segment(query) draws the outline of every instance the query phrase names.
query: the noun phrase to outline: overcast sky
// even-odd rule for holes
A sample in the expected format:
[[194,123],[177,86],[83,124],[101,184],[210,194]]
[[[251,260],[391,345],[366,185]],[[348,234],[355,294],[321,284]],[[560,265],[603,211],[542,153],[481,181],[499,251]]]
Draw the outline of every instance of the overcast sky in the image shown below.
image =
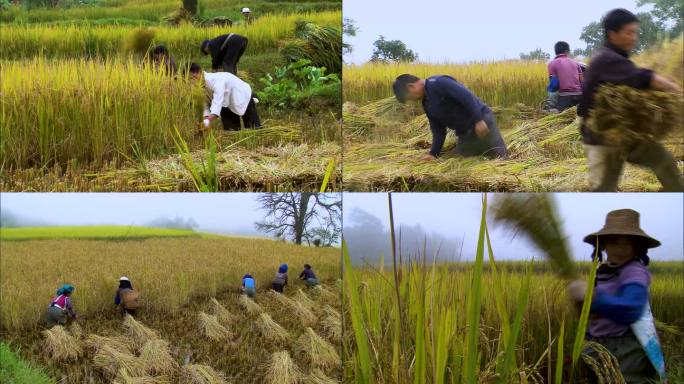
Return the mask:
[[185,219],[193,218],[199,226],[197,230],[205,232],[239,234],[253,236],[264,236],[255,230],[254,222],[263,219],[264,213],[260,208],[256,200],[258,193],[222,193],[210,194],[188,193],[12,193],[1,193],[0,198],[0,208],[8,211],[13,215],[33,222],[51,225],[83,225],[104,224],[127,225],[146,225],[155,219],[180,217]]
[[373,42],[381,35],[390,40],[400,39],[411,49],[418,53],[421,62],[462,62],[518,58],[520,53],[540,48],[549,53],[553,53],[553,45],[559,40],[567,41],[572,49],[586,46],[579,38],[583,27],[594,21],[599,21],[606,12],[615,8],[624,8],[634,11],[649,11],[650,7],[637,8],[635,0],[578,0],[562,3],[537,0],[504,1],[498,0],[458,1],[424,0],[420,1],[396,0],[343,0],[343,17],[354,19],[359,30],[356,37],[345,37],[345,41],[353,45],[353,54],[345,56],[345,62],[359,64],[369,60],[373,50]]
[[[641,226],[644,231],[662,242],[662,246],[651,250],[648,255],[657,260],[683,260],[683,199],[680,193],[630,193],[610,194],[588,193],[559,193],[555,195],[571,250],[576,259],[588,260],[593,248],[581,240],[584,236],[600,229],[604,223],[606,213],[614,209],[631,208],[641,212]],[[394,216],[397,227],[401,224],[412,225],[421,224],[427,233],[436,232],[460,241],[464,236],[463,259],[472,259],[475,253],[481,212],[481,193],[399,193],[393,195]],[[354,225],[351,213],[356,209],[367,211],[381,220],[385,228],[389,228],[387,193],[345,193],[343,197],[344,207],[344,226]],[[513,238],[510,232],[502,228],[497,229],[490,226],[490,233],[495,254],[499,259],[516,259],[534,256],[539,259],[540,253],[523,238]],[[495,194],[488,194],[489,202],[495,198]],[[453,249],[442,252],[454,254]]]

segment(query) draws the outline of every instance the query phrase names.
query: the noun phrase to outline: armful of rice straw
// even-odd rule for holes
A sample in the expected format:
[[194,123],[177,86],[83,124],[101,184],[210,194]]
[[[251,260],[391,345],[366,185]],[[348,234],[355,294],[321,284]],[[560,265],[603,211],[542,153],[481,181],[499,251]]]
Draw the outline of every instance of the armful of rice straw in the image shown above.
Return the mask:
[[495,223],[510,228],[516,234],[520,233],[526,236],[540,250],[556,271],[562,278],[570,280],[577,278],[576,266],[568,250],[567,244],[554,200],[549,194],[537,194],[515,193],[513,194],[504,194],[495,200],[493,208],[493,218]]

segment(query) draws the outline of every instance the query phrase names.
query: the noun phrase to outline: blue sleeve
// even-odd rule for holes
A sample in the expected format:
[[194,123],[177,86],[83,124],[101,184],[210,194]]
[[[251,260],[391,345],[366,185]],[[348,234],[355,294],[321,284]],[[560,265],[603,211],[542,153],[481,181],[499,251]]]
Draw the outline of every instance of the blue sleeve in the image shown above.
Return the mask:
[[461,104],[469,113],[472,117],[474,122],[478,122],[482,120],[483,116],[480,103],[479,103],[477,98],[464,86],[451,78],[443,77],[436,81],[440,85],[438,89],[441,94]]
[[118,306],[121,302],[121,300],[120,295],[118,290],[117,289],[117,293],[115,297],[114,303]]
[[430,128],[432,133],[432,142],[430,152],[431,155],[436,157],[440,154],[446,138],[447,132],[447,128],[442,124],[438,122],[433,119],[429,119]]
[[550,76],[548,88],[547,87],[548,92],[557,92],[559,89],[559,81],[557,77],[552,75],[553,76]]
[[597,313],[601,316],[619,324],[628,325],[638,320],[643,311],[648,299],[648,291],[646,287],[640,284],[631,283],[620,287],[616,295],[600,294],[599,292],[594,298],[592,304],[592,311]]

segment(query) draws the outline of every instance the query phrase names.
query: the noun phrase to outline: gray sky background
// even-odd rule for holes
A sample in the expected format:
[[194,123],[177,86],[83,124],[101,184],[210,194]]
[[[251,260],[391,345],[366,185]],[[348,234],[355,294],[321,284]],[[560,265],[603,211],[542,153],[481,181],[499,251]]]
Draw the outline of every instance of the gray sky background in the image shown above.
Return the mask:
[[265,236],[254,229],[254,222],[263,219],[263,214],[256,200],[258,194],[245,193],[213,194],[183,193],[140,193],[136,194],[120,193],[1,193],[0,197],[0,208],[24,219],[30,219],[35,222],[53,225],[95,225],[99,224],[126,225],[145,225],[158,218],[193,218],[199,225],[198,230],[204,232],[237,234],[251,236]]
[[359,64],[369,61],[373,50],[373,42],[381,35],[390,40],[399,39],[419,55],[419,60],[423,62],[463,62],[519,58],[519,53],[541,48],[552,55],[554,43],[560,40],[568,41],[572,49],[586,46],[579,38],[583,27],[594,21],[599,21],[606,12],[614,8],[625,8],[634,12],[651,10],[650,5],[637,9],[635,0],[575,0],[571,2],[561,3],[537,0],[503,1],[499,0],[455,1],[424,0],[418,2],[403,0],[343,0],[343,17],[354,19],[359,30],[356,37],[345,37],[345,41],[353,45],[353,54],[345,56],[345,62]]
[[[555,195],[571,250],[576,259],[588,260],[593,248],[581,240],[586,235],[600,229],[604,223],[606,213],[614,209],[627,208],[635,209],[641,213],[641,227],[649,234],[662,242],[662,246],[651,250],[648,254],[655,260],[683,260],[683,199],[680,193],[622,193],[618,194],[558,193]],[[463,260],[473,260],[476,248],[481,210],[481,194],[477,193],[410,193],[402,194],[393,194],[395,224],[420,225],[429,233],[436,232],[460,241],[464,235]],[[344,215],[343,222],[346,227],[354,224],[351,214],[356,207],[380,218],[385,228],[389,229],[387,193],[344,193]],[[514,238],[508,230],[489,227],[495,256],[500,259],[541,258],[540,254],[532,245],[522,238]],[[490,203],[494,198],[495,194],[488,194]],[[444,253],[454,254],[454,250],[444,250]]]

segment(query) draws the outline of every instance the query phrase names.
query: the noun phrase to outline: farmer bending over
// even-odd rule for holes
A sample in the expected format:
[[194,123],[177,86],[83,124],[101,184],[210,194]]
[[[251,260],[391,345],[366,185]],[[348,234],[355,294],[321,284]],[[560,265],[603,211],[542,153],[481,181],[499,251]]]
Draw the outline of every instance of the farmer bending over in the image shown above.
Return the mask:
[[421,100],[423,108],[429,120],[432,137],[432,145],[429,154],[424,155],[422,160],[434,160],[440,154],[446,138],[447,128],[453,129],[458,137],[456,152],[464,157],[475,156],[484,156],[488,158],[507,158],[507,150],[503,139],[496,125],[493,113],[486,105],[463,85],[450,76],[434,76],[424,79],[408,74],[403,74],[396,79],[393,85],[394,94],[399,102],[404,103],[408,100]]
[[[664,366],[662,353],[655,329],[649,303],[649,288],[651,281],[651,274],[646,266],[649,264],[648,249],[660,246],[660,242],[646,234],[639,226],[639,213],[629,208],[608,212],[604,227],[600,230],[585,237],[583,241],[598,247],[600,265],[597,272],[588,331],[588,338],[605,346],[617,359],[626,383],[658,382],[658,371],[664,375]],[[578,302],[583,301],[587,286],[586,281],[576,280],[569,284],[568,289],[570,297]],[[591,356],[597,352],[588,348],[583,352]],[[607,259],[603,261],[603,252],[607,253]]]
[[282,293],[284,289],[288,282],[288,274],[287,276],[288,264],[281,264],[275,276],[272,281],[272,289],[277,292]]
[[254,298],[256,294],[256,282],[254,278],[248,273],[249,274],[245,274],[242,278],[242,290],[244,294],[251,298]]
[[586,73],[582,99],[578,108],[578,115],[582,118],[581,131],[588,160],[590,187],[592,191],[616,191],[618,182],[625,161],[650,168],[657,176],[665,191],[682,191],[682,178],[677,168],[674,157],[659,142],[643,141],[626,149],[607,145],[601,135],[587,125],[587,120],[594,106],[594,96],[601,84],[624,85],[638,89],[650,89],[676,93],[681,91],[681,87],[648,69],[639,68],[629,58],[630,51],[637,45],[639,21],[635,15],[625,9],[616,9],[609,12],[602,20],[606,42],[592,59]]
[[582,68],[579,63],[569,57],[570,48],[568,43],[563,41],[558,41],[554,47],[556,57],[548,63],[548,71],[551,83],[555,77],[557,81],[558,100],[556,109],[562,111],[571,107],[579,104],[582,93],[582,87],[583,75]]
[[246,128],[259,128],[261,125],[251,88],[248,84],[231,73],[223,72],[210,73],[204,72],[198,64],[193,63],[190,67],[190,73],[193,79],[197,80],[203,79],[207,93],[212,101],[205,106],[204,117],[204,124],[207,128],[210,122],[216,119],[220,116],[225,130],[232,130],[236,131],[241,129],[241,125],[240,121],[241,117]]
[[230,34],[222,35],[210,40],[204,40],[201,44],[201,50],[204,55],[211,55],[212,61],[212,70],[216,71],[221,69],[224,71],[237,75],[237,65],[241,57],[245,52],[248,42],[246,37],[236,34]]
[[119,277],[119,286],[114,301],[115,306],[118,306],[122,315],[128,314],[132,316],[135,315],[136,311],[139,307],[139,292],[132,287],[132,282],[125,276]]
[[75,289],[74,285],[66,284],[57,290],[56,295],[52,300],[46,311],[46,324],[47,328],[51,328],[57,325],[66,325],[69,317],[75,320],[77,315],[73,309],[73,304],[70,297]]
[[304,264],[304,269],[300,274],[298,279],[303,280],[308,287],[313,287],[317,285],[318,285],[318,280],[312,268],[309,264]]

